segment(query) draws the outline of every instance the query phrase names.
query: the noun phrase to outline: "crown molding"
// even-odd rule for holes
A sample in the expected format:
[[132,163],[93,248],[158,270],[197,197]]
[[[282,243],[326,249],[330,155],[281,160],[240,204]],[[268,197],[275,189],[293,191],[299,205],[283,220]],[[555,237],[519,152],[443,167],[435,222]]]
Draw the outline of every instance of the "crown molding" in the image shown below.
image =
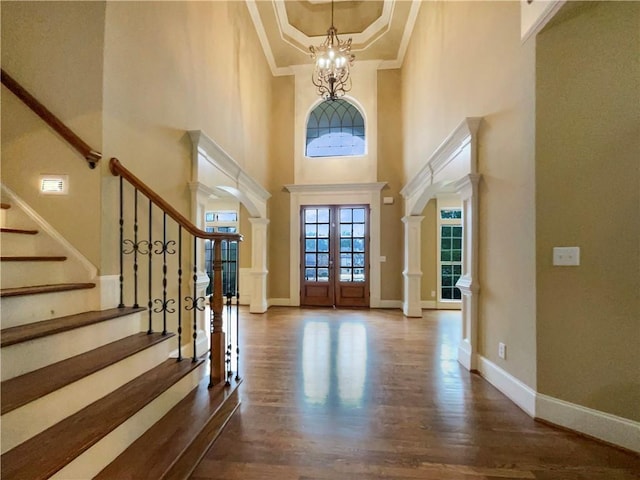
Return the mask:
[[466,117],[440,145],[434,152],[426,163],[417,173],[402,189],[400,193],[405,199],[410,197],[432,183],[433,177],[442,170],[470,143],[477,133],[482,117]]
[[[384,0],[383,12],[381,16],[361,33],[349,35],[353,43],[352,51],[356,52],[364,50],[384,36],[389,29],[395,10],[395,0]],[[308,46],[318,42],[323,36],[310,37],[301,32],[288,23],[286,11],[284,6],[285,0],[273,0],[274,11],[278,26],[280,38],[287,43],[301,52],[308,53]],[[297,67],[301,64],[278,67],[256,4],[257,0],[245,0],[251,18],[270,69],[273,76],[285,76],[294,75]],[[387,60],[377,60],[379,70],[401,68],[408,48],[422,0],[411,0],[411,6],[402,37],[395,59]]]
[[272,195],[247,173],[224,149],[200,130],[192,130],[188,132],[192,142],[198,154],[229,177],[236,181],[238,185],[242,186],[249,192],[261,199],[266,201]]
[[316,193],[339,192],[341,193],[359,191],[357,192],[380,192],[387,184],[387,182],[376,182],[374,183],[356,183],[334,184],[292,184],[284,185],[284,188],[290,193]]

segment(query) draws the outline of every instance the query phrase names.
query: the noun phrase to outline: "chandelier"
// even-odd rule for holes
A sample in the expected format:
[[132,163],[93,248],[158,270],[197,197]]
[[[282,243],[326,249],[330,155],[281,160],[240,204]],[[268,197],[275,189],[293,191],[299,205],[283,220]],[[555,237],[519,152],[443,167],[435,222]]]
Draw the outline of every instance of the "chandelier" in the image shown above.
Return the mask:
[[331,5],[331,25],[327,32],[327,36],[323,43],[316,47],[312,46],[308,47],[311,54],[311,58],[316,61],[312,77],[312,83],[317,88],[317,93],[325,99],[334,100],[343,95],[351,89],[350,69],[356,56],[350,53],[352,40],[350,37],[347,41],[341,41],[338,36],[333,21],[334,6],[332,0]]

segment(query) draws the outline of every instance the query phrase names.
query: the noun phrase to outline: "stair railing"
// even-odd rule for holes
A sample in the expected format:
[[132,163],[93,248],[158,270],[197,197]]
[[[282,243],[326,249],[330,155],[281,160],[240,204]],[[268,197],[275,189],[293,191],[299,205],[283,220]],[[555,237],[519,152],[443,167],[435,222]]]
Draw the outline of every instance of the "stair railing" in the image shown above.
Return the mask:
[[96,164],[102,157],[101,153],[93,149],[34,97],[6,72],[2,68],[0,71],[0,78],[2,83],[35,113],[72,146],[77,151],[84,157],[91,169],[95,168]]
[[[211,291],[209,301],[211,312],[209,321],[210,347],[209,387],[221,382],[230,383],[235,362],[235,379],[239,381],[239,276],[238,263],[239,242],[243,240],[240,234],[202,231],[121,164],[115,157],[109,163],[111,173],[120,178],[119,191],[119,262],[120,266],[119,283],[119,307],[125,307],[125,300],[130,300],[133,307],[138,307],[140,290],[146,288],[147,292],[148,324],[148,334],[154,331],[154,315],[162,317],[162,334],[168,335],[168,315],[177,315],[178,361],[182,360],[183,313],[191,312],[193,323],[193,362],[198,361],[197,348],[197,313],[205,310],[207,298],[198,295],[198,256],[203,250],[202,241],[211,242],[213,253],[209,270],[213,272],[210,282]],[[191,266],[192,273],[191,294],[183,297],[183,251],[191,248],[193,256]],[[177,298],[177,305],[169,289],[169,263],[175,267]],[[139,280],[141,268],[146,268],[147,280],[144,286]],[[139,200],[140,194],[148,200],[148,207],[141,206]],[[162,265],[159,270],[153,263],[156,257],[161,257]],[[125,279],[125,258],[132,269]],[[173,235],[169,234],[168,220],[173,220]],[[140,211],[147,216],[146,224],[140,221]],[[125,291],[125,282],[133,284]],[[126,203],[133,210],[125,210]],[[232,298],[237,301],[232,309]],[[227,321],[223,329],[224,316]],[[125,192],[125,179],[128,186]]]

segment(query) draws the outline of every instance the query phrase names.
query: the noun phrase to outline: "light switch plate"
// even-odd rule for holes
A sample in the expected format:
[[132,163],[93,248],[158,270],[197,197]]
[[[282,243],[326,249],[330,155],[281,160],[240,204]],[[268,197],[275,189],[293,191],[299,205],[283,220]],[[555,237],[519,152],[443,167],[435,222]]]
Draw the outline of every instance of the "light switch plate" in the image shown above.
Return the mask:
[[580,247],[553,247],[553,266],[580,266]]

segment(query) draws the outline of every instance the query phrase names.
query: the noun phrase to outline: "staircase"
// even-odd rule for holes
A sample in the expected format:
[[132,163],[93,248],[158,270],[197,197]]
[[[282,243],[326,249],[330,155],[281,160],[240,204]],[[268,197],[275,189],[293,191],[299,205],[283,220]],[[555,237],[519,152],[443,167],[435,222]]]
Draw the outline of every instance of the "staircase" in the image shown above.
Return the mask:
[[175,334],[149,333],[142,314],[147,308],[119,307],[100,308],[105,302],[94,272],[62,241],[14,195],[8,196],[3,188],[0,224],[2,228],[0,249],[2,329],[0,333],[1,361],[1,470],[3,479],[166,479],[187,478],[239,405],[238,382],[231,378],[227,387],[222,381],[211,389],[206,375],[208,360],[204,358],[178,360],[169,356],[177,347]]

